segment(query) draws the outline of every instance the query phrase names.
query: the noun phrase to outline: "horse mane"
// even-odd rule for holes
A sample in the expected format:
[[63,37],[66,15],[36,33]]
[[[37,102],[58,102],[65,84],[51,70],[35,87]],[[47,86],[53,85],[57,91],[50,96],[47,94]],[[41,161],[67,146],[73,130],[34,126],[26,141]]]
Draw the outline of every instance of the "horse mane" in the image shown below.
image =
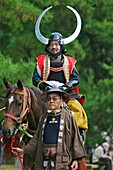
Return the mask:
[[41,99],[41,97],[38,97],[43,93],[41,91],[34,87],[33,87],[25,86],[30,89],[34,92],[36,96],[39,100],[39,101],[42,105],[44,110],[45,112],[45,110],[44,107],[45,109],[45,104]]
[[[31,87],[31,88],[38,97],[41,93],[42,92],[37,89],[38,88]],[[28,85],[27,87],[29,88]]]
[[41,98],[40,95],[43,93],[41,91],[34,87],[25,86],[29,89],[29,90],[33,92],[38,100],[38,102],[42,109],[42,113],[46,113],[47,111],[47,109],[45,103]]

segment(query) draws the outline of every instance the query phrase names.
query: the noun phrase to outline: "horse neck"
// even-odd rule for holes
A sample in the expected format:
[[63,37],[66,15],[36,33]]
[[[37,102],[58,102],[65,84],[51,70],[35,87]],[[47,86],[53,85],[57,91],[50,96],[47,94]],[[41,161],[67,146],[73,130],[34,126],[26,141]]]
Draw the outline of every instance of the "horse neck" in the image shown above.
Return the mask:
[[42,114],[46,112],[46,108],[44,104],[41,100],[40,96],[40,92],[37,90],[39,89],[33,88],[30,89],[31,104],[30,110],[28,115],[28,119],[30,128],[32,128],[36,130],[38,125],[39,119]]

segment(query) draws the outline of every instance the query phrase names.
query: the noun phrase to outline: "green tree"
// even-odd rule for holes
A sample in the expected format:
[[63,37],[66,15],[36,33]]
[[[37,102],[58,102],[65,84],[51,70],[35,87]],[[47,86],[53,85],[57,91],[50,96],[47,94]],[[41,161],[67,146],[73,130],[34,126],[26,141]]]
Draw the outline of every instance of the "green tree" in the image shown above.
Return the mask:
[[80,88],[80,92],[86,94],[86,100],[84,106],[86,111],[88,115],[89,123],[89,129],[87,133],[87,140],[94,143],[99,139],[100,135],[100,131],[105,130],[109,133],[113,133],[112,120],[112,104],[113,98],[112,94],[113,86],[113,47],[112,49],[113,41],[112,37],[113,35],[113,24],[112,20],[113,16],[113,2],[110,0],[94,0],[96,1],[86,0],[82,1],[76,0],[55,0],[57,1],[49,0],[26,0],[0,0],[0,38],[1,44],[0,49],[1,53],[0,58],[0,91],[1,95],[5,95],[3,81],[2,82],[3,77],[7,77],[12,83],[16,83],[17,79],[21,79],[24,83],[32,85],[31,79],[32,75],[35,65],[35,56],[42,54],[46,54],[44,50],[45,46],[39,42],[36,38],[34,30],[36,20],[43,10],[49,6],[54,6],[51,10],[47,12],[43,19],[41,23],[41,30],[42,34],[46,37],[50,36],[51,32],[56,31],[60,32],[64,37],[71,35],[75,29],[76,25],[76,20],[74,14],[65,6],[69,5],[76,9],[79,13],[82,19],[82,29],[80,34],[76,40],[66,46],[67,50],[67,55],[71,56],[78,61],[76,65],[80,75],[81,81],[79,88]]

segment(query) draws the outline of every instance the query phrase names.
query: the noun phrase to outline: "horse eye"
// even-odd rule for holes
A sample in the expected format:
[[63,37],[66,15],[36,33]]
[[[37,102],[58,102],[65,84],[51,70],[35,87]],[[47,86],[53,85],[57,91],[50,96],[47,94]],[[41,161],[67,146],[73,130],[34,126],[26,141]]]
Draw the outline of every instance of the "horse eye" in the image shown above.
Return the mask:
[[21,106],[22,104],[23,103],[18,103],[18,106]]

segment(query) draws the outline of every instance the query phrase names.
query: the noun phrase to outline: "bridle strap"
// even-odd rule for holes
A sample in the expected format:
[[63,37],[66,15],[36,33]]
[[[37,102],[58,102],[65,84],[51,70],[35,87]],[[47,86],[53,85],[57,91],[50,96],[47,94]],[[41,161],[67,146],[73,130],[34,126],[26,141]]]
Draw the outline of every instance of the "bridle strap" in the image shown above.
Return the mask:
[[16,117],[9,113],[4,113],[4,116],[7,117],[8,117],[16,121],[17,123],[18,121],[20,118],[21,117]]
[[[28,88],[29,87],[24,87],[24,93],[25,91],[24,98],[24,104],[22,105],[24,105],[21,117],[22,121],[23,120],[25,116],[26,116],[30,109],[31,105],[30,91]],[[27,94],[26,92],[27,90]],[[27,99],[28,99],[28,100],[27,101]]]
[[15,90],[14,92],[12,89],[11,93],[13,93],[20,94],[24,96],[23,103],[24,101],[23,106],[23,108],[22,113],[20,117],[16,117],[14,116],[10,113],[4,113],[4,116],[8,117],[14,120],[18,123],[22,123],[23,120],[29,111],[31,106],[31,104],[30,91],[27,87],[23,87],[25,88],[21,91],[16,90],[18,91]]

